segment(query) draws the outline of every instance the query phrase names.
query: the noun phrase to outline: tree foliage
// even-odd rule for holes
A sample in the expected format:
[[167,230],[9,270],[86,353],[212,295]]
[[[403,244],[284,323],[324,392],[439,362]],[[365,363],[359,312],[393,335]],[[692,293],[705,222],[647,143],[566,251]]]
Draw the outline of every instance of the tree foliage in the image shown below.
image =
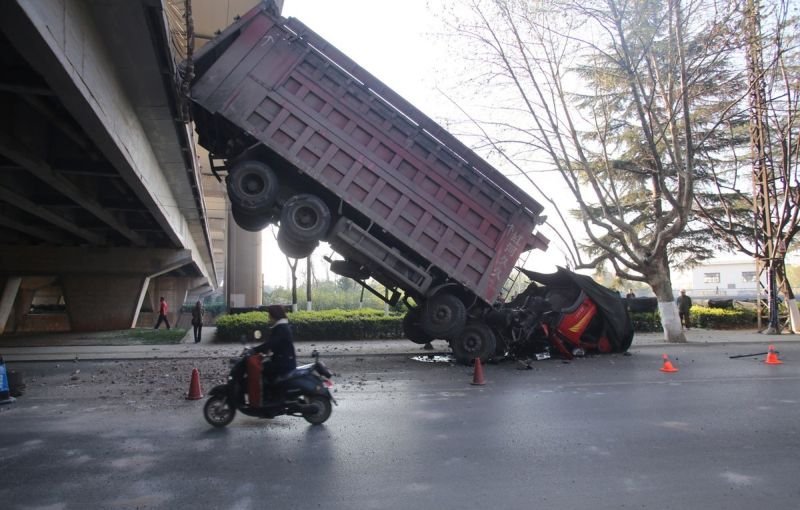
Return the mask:
[[[688,230],[696,180],[701,176],[722,128],[730,123],[741,73],[731,66],[736,11],[729,8],[734,0],[644,0],[640,1],[604,0],[530,2],[521,0],[461,0],[456,3],[469,8],[469,15],[459,14],[449,18],[455,33],[471,44],[469,58],[480,61],[471,81],[490,88],[492,105],[471,117],[484,146],[528,178],[558,217],[551,224],[553,235],[565,245],[575,268],[593,268],[608,262],[620,278],[648,283],[665,308],[665,333],[670,340],[683,341],[673,302],[669,267],[710,256],[710,235],[701,229]],[[546,167],[559,175],[575,199],[573,208],[548,193],[546,181],[536,182],[525,167]],[[572,231],[569,214],[583,225],[582,235]]]

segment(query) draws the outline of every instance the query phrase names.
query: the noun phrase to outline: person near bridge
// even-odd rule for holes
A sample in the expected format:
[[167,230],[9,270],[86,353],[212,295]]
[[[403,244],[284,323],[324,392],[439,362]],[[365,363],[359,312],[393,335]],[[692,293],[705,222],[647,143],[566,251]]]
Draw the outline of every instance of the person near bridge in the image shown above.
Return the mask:
[[171,329],[170,324],[167,317],[168,309],[168,305],[164,297],[160,297],[159,312],[158,319],[155,325],[154,329],[158,329],[163,321],[164,322],[168,330]]

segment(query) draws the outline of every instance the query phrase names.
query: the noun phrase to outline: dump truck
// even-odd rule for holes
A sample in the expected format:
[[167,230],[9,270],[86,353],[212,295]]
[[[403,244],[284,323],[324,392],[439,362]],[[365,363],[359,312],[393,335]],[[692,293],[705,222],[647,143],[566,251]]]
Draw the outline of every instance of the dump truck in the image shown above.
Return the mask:
[[[279,225],[277,243],[288,257],[307,258],[321,241],[329,243],[337,258],[325,257],[334,273],[353,279],[392,306],[403,300],[409,307],[403,325],[409,340],[422,344],[434,339],[447,339],[460,362],[490,357],[506,348],[486,319],[504,297],[503,290],[521,254],[534,249],[546,250],[549,240],[535,229],[544,221],[542,205],[440,126],[296,18],[282,18],[268,1],[245,13],[201,49],[183,69],[191,81],[191,112],[200,145],[209,150],[212,170],[225,180],[234,221],[245,230],[258,231],[270,224]],[[387,290],[381,293],[373,282],[377,282]]]

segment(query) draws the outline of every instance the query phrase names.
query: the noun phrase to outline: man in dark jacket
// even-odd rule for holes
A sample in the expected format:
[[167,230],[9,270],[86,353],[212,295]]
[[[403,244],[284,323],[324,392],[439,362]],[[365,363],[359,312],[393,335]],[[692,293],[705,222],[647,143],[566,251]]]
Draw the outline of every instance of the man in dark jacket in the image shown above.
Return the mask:
[[271,325],[270,333],[266,341],[254,348],[254,351],[266,354],[272,352],[270,359],[264,362],[262,376],[270,383],[279,377],[291,372],[296,366],[295,352],[292,334],[286,314],[282,306],[278,305],[270,305],[267,309]]
[[676,301],[678,306],[679,316],[683,326],[688,330],[691,326],[690,319],[690,310],[692,306],[692,301],[690,297],[686,295],[686,291],[683,289],[681,289],[680,294]]

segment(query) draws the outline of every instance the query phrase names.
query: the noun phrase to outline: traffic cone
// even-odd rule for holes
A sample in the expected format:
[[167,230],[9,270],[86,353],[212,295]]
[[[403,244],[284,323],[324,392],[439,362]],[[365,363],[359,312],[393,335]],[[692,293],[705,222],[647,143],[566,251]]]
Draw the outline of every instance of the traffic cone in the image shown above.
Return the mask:
[[660,367],[660,371],[665,372],[678,372],[678,368],[674,367],[673,365],[666,354],[663,354],[663,365],[661,369]]
[[765,362],[767,364],[784,364],[778,357],[773,345],[769,345],[768,352]]
[[482,366],[480,358],[475,358],[474,368],[474,372],[473,381],[470,383],[473,385],[484,385],[485,383]]
[[197,400],[203,398],[199,377],[199,372],[197,368],[192,369],[191,379],[190,386],[188,394],[186,398],[188,400]]

